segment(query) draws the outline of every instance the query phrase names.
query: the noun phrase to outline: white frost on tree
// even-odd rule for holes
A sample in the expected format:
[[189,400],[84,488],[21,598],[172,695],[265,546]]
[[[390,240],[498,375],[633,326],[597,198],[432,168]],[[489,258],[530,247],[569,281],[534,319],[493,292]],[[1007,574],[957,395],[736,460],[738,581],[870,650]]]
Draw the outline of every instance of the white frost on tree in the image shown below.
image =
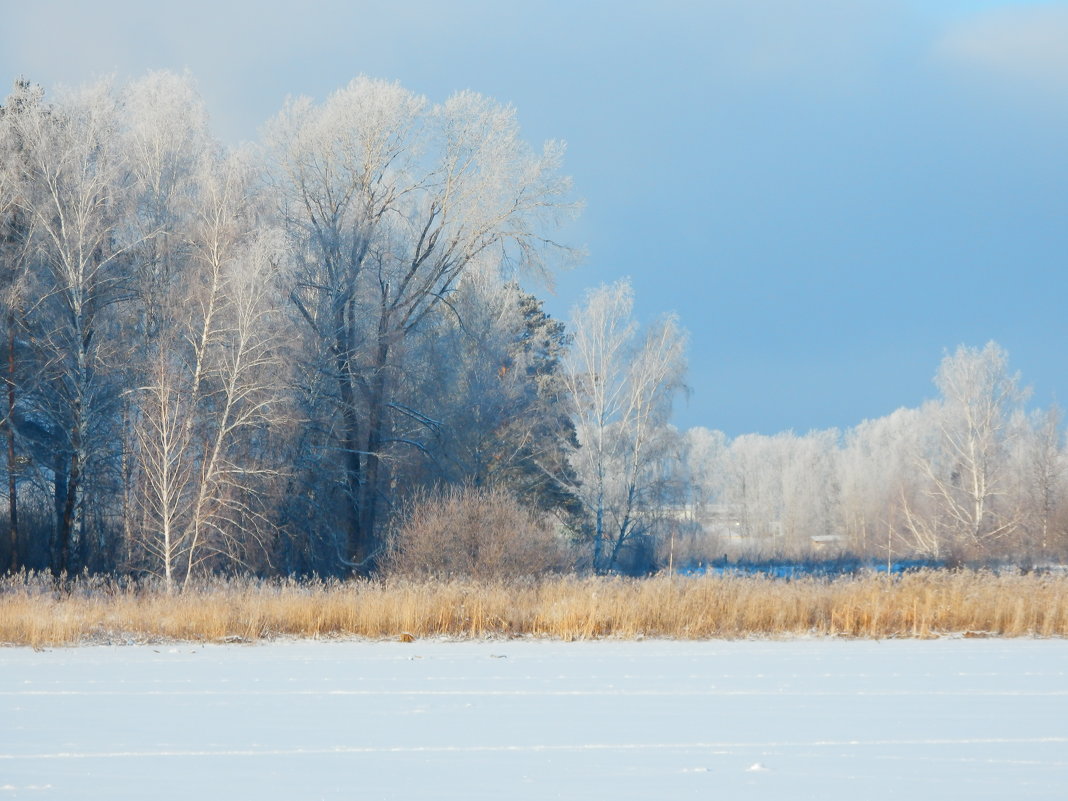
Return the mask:
[[647,530],[660,511],[661,461],[672,457],[676,431],[668,425],[673,400],[684,387],[686,339],[675,318],[668,316],[640,335],[633,314],[633,290],[626,280],[589,291],[585,305],[574,312],[572,323],[573,344],[564,364],[572,404],[572,415],[580,447],[574,452],[573,461],[580,485],[575,489],[591,521],[594,569],[609,570],[616,568],[623,546]]

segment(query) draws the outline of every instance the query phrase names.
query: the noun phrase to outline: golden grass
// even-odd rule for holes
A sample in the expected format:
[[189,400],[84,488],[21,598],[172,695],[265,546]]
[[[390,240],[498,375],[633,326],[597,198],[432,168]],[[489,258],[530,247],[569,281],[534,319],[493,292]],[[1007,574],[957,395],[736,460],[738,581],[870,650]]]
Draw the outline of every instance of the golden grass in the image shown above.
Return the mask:
[[23,575],[0,580],[0,643],[39,647],[94,642],[171,640],[250,641],[281,636],[391,638],[529,636],[565,639],[660,637],[690,639],[766,636],[931,637],[952,634],[1011,637],[1068,635],[1068,577],[931,571],[897,577],[871,576],[786,581],[749,577],[685,577],[664,575],[645,579],[559,577],[540,581],[500,583],[453,581],[260,582],[241,580],[209,583],[188,592],[169,595],[162,590],[89,579],[58,588],[49,577]]

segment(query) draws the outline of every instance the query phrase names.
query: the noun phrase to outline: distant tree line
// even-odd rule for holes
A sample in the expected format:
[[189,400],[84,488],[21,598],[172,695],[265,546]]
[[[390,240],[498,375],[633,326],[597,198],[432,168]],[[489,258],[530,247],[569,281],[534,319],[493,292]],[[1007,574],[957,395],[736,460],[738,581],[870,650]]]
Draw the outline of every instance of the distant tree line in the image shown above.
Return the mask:
[[934,380],[940,396],[916,409],[902,408],[883,418],[868,420],[847,431],[815,431],[808,434],[746,435],[730,440],[720,432],[699,428],[686,432],[684,451],[690,520],[707,520],[720,537],[682,536],[680,548],[692,562],[721,558],[725,551],[768,556],[848,553],[884,561],[923,557],[946,563],[1007,562],[1027,566],[1068,557],[1068,477],[1059,410],[1027,410],[1028,392],[1009,369],[1007,353],[993,341],[982,348],[962,347],[944,357]]
[[[640,329],[627,281],[593,289],[565,328],[521,283],[544,278],[576,255],[553,237],[576,208],[557,142],[535,149],[521,139],[514,109],[467,91],[436,105],[394,83],[358,78],[323,101],[289,100],[254,145],[228,149],[212,137],[205,109],[189,77],[160,71],[121,86],[107,80],[47,97],[41,88],[20,79],[0,110],[0,367],[6,392],[0,404],[3,568],[155,574],[173,588],[213,571],[293,575],[369,574],[391,565],[434,572],[434,554],[452,553],[449,564],[476,564],[472,548],[517,568],[494,539],[514,503],[513,551],[529,553],[530,537],[555,552],[530,568],[643,571],[736,550],[806,551],[826,547],[861,552],[1049,557],[1065,552],[1062,447],[1057,416],[1025,414],[1022,393],[996,345],[947,357],[937,378],[942,400],[847,431],[728,439],[704,428],[681,433],[670,425],[671,406],[685,386],[685,336],[673,316]],[[461,539],[440,516],[451,509],[470,530],[486,508],[486,529],[462,548],[427,547],[433,536]],[[403,559],[398,548],[412,519],[420,521],[421,563]]]

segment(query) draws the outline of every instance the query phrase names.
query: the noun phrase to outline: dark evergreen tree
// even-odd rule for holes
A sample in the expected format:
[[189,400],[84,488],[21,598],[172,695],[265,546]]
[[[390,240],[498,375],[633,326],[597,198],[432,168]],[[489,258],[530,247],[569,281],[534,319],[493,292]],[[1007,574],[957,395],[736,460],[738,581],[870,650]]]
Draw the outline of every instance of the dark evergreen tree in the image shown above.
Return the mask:
[[428,331],[420,361],[426,365],[423,405],[437,425],[428,443],[428,455],[434,467],[424,480],[505,488],[529,507],[558,514],[570,524],[579,507],[569,487],[576,483],[566,454],[575,444],[574,429],[567,412],[560,362],[568,344],[564,325],[544,312],[541,301],[512,283],[504,286],[473,281],[464,283],[451,298],[448,308]]

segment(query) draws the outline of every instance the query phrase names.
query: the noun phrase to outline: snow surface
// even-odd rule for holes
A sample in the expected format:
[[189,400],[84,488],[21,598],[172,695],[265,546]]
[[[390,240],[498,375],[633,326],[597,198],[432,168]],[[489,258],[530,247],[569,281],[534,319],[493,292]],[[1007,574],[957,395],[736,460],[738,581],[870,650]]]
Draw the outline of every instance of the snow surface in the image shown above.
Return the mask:
[[0,801],[8,799],[448,799],[850,799],[1068,799],[1068,640],[843,641],[813,640],[675,642],[417,641],[413,643],[291,641],[249,646],[180,644],[70,648],[41,652],[20,648],[0,649]]

